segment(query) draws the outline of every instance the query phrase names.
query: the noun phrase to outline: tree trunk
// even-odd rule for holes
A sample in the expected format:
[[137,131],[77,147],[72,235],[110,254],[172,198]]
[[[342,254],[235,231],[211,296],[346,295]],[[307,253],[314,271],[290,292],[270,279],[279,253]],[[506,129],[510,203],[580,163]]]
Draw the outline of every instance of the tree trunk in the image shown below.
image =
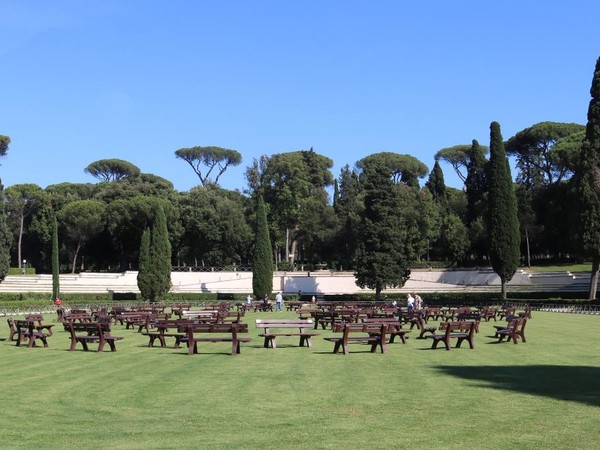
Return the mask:
[[501,291],[502,299],[505,300],[507,299],[507,284],[506,280],[502,278],[501,281]]
[[74,255],[72,263],[72,274],[74,274],[78,256],[81,246],[81,241],[78,241],[78,242]]
[[592,264],[591,276],[590,283],[589,291],[589,295],[588,299],[593,301],[596,297],[597,288],[599,273],[600,261],[600,257],[594,257]]
[[24,217],[23,213],[20,217],[20,227],[18,241],[18,268],[21,269],[22,267],[22,241],[24,226]]

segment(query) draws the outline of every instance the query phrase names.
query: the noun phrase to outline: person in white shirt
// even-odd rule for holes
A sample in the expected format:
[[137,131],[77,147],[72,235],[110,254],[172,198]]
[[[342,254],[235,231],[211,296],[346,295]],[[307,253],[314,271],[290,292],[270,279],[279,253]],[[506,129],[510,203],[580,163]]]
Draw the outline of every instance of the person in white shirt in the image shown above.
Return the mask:
[[413,311],[414,307],[414,304],[415,300],[411,293],[409,293],[407,297],[407,307],[409,311]]
[[277,311],[281,312],[282,310],[283,298],[282,293],[283,292],[279,291],[275,298],[276,304],[276,311]]

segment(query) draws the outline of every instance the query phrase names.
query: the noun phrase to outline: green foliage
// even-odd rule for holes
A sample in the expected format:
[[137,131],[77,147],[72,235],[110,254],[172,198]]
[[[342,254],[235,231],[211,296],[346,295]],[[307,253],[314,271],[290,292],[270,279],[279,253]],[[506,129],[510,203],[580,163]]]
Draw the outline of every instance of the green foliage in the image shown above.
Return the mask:
[[55,215],[53,215],[52,228],[52,253],[51,251],[52,259],[52,299],[60,298],[60,278],[59,273],[60,269],[59,254],[58,227],[57,219]]
[[140,242],[139,258],[139,262],[137,278],[137,285],[143,299],[148,299],[152,297],[153,286],[152,282],[153,280],[152,265],[150,259],[150,251],[151,229],[147,228],[142,234]]
[[[530,188],[538,187],[542,184],[549,184],[558,183],[570,175],[573,169],[575,160],[578,154],[584,127],[579,124],[571,123],[541,122],[519,132],[508,140],[505,145],[507,154],[517,156],[517,167],[521,170],[516,180]],[[579,145],[573,143],[579,138]],[[564,138],[567,142],[559,144]]]
[[388,287],[403,286],[410,275],[410,265],[416,260],[423,245],[423,238],[420,232],[420,220],[418,200],[418,192],[408,186],[394,184],[389,166],[376,162],[365,164],[362,177],[365,194],[365,210],[360,224],[358,245],[355,261],[355,272],[358,286],[376,290],[376,298],[380,298],[382,290]]
[[165,214],[161,206],[159,205],[152,225],[143,232],[140,242],[140,252],[138,278],[138,286],[144,299],[154,302],[164,297],[169,291],[171,287],[171,246],[168,237],[168,233]]
[[[186,161],[193,169],[199,178],[202,185],[206,185],[210,184],[210,176],[214,169],[217,173],[214,180],[214,184],[218,184],[219,179],[229,166],[236,166],[240,164],[242,160],[241,154],[235,150],[212,146],[204,147],[197,146],[189,148],[182,148],[174,152],[176,157]],[[202,169],[203,164],[208,169],[203,176]]]
[[292,264],[298,248],[304,244],[310,245],[323,239],[322,229],[316,229],[313,225],[321,220],[326,220],[329,216],[328,194],[326,188],[333,184],[333,177],[330,170],[333,164],[332,160],[316,153],[312,148],[310,150],[276,154],[269,158],[263,157],[247,170],[246,176],[249,182],[250,191],[254,197],[262,195],[267,205],[271,236],[275,247],[285,249],[281,259],[287,260],[289,255]]
[[191,265],[195,265],[201,261],[202,265],[210,265],[221,266],[234,263],[238,264],[248,259],[252,236],[252,232],[245,217],[245,207],[246,199],[240,194],[227,191],[212,185],[195,188],[186,193],[182,194],[179,204],[183,230],[180,253],[181,259]]
[[83,171],[102,181],[115,181],[130,177],[137,177],[140,173],[140,169],[130,162],[119,159],[103,159],[90,163]]
[[265,205],[261,196],[258,199],[256,214],[256,223],[252,261],[252,272],[253,276],[252,285],[254,296],[258,299],[262,299],[266,294],[270,294],[273,289],[273,258]]
[[600,263],[600,58],[598,58],[593,77],[591,89],[591,98],[588,109],[588,119],[585,137],[581,150],[579,166],[576,175],[576,186],[578,202],[577,227],[581,249],[584,255],[591,258],[593,262],[589,296],[590,300],[595,298],[598,278],[598,271]]
[[[10,248],[12,239],[6,221],[4,202],[0,206],[0,282],[4,279],[10,267]],[[0,198],[3,198],[3,187],[0,182]],[[0,142],[2,137],[0,136]]]
[[11,141],[10,137],[2,135],[0,135],[0,157],[2,157],[6,155],[7,154],[9,145]]
[[[472,146],[468,145],[457,145],[455,146],[440,149],[434,156],[436,162],[440,160],[444,161],[452,166],[456,173],[463,182],[466,182],[468,175],[468,170],[471,159]],[[485,154],[487,154],[489,150],[486,146],[482,146],[478,148],[481,150],[483,158],[485,158]],[[463,171],[467,169],[467,174]]]
[[403,183],[409,186],[419,188],[419,179],[424,177],[427,173],[428,169],[426,165],[412,155],[399,154],[391,152],[380,152],[368,156],[357,162],[357,167],[365,171],[369,165],[380,165],[386,167],[392,177],[394,184]]
[[433,198],[436,202],[445,204],[447,200],[446,195],[446,187],[442,170],[438,162],[439,161],[435,161],[434,166],[425,185],[430,192]]
[[78,200],[67,204],[58,214],[65,236],[71,243],[75,244],[76,248],[73,253],[72,270],[74,274],[78,255],[81,248],[91,239],[102,232],[104,228],[104,224],[103,220],[106,208],[104,203],[94,200]]
[[505,153],[500,130],[500,125],[496,122],[492,122],[490,138],[490,156],[488,210],[488,227],[490,256],[493,270],[499,276],[502,283],[502,294],[506,296],[506,283],[511,280],[519,264],[520,253],[519,255],[520,240],[515,191],[510,173],[509,163]]

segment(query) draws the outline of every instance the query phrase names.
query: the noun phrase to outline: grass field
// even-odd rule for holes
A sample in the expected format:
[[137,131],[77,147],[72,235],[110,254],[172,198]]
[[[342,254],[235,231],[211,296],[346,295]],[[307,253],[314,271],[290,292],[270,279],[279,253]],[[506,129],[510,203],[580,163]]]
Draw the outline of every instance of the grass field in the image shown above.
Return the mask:
[[352,344],[350,356],[331,354],[333,345],[321,338],[331,333],[323,330],[311,349],[297,347],[296,338],[279,338],[277,350],[264,349],[253,324],[255,318],[296,317],[292,312],[247,314],[252,342],[242,345],[241,354],[232,358],[229,343],[200,344],[198,356],[189,357],[186,349],[146,348],[147,339],[135,332],[115,325],[113,334],[124,336],[116,353],[68,352],[68,336],[58,324],[47,348],[21,348],[7,341],[8,326],[1,327],[0,366],[3,411],[0,432],[1,449],[57,448],[166,449],[220,449],[457,448],[500,449],[599,448],[600,438],[600,372],[599,317],[536,312],[526,328],[527,344],[497,343],[490,337],[494,322],[481,324],[481,331],[476,337],[476,349],[429,350],[430,340],[409,339],[407,344],[389,344],[387,354],[370,354],[366,345]]

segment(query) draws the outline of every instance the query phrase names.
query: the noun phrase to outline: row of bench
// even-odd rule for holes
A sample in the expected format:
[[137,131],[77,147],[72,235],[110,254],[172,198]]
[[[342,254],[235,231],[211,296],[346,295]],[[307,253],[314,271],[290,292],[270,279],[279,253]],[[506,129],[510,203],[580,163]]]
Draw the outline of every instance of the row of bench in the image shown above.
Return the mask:
[[[157,339],[162,347],[166,346],[166,338],[175,338],[175,348],[179,348],[182,343],[187,343],[189,355],[197,354],[197,345],[201,342],[231,342],[232,346],[231,355],[240,354],[240,344],[250,342],[252,338],[240,337],[239,333],[248,333],[248,325],[239,321],[206,323],[197,320],[181,319],[163,319],[155,321],[143,334],[149,337],[148,347],[153,347]],[[334,344],[334,354],[342,348],[344,355],[349,353],[348,345],[353,342],[363,342],[371,345],[371,352],[375,352],[378,348],[385,354],[387,342],[393,343],[397,336],[404,344],[411,330],[402,328],[402,322],[392,318],[367,318],[361,323],[341,323],[335,325],[334,331],[340,335],[324,338]],[[259,336],[264,338],[263,347],[268,348],[277,348],[277,337],[288,336],[299,336],[299,346],[312,347],[311,338],[321,334],[309,331],[314,323],[311,319],[256,319],[256,325],[262,332]],[[116,351],[115,342],[124,338],[111,335],[111,322],[79,322],[72,320],[64,323],[65,330],[69,331],[71,339],[70,350],[75,350],[80,343],[85,351],[89,350],[88,344],[97,342],[100,353],[107,343],[112,351]],[[441,323],[439,328],[422,326],[419,338],[431,338],[433,350],[442,342],[449,351],[451,341],[456,339],[456,347],[460,347],[463,341],[467,341],[472,350],[474,346],[474,335],[478,330],[478,321],[453,321]],[[44,332],[40,317],[37,322],[31,319],[17,322],[18,346],[22,339],[29,339],[29,346],[33,346],[39,338],[47,348],[46,338],[53,333]],[[526,342],[524,331],[527,317],[512,317],[506,326],[496,326],[496,336],[500,343],[506,338],[516,344],[519,340]],[[431,335],[425,336],[428,331]]]

